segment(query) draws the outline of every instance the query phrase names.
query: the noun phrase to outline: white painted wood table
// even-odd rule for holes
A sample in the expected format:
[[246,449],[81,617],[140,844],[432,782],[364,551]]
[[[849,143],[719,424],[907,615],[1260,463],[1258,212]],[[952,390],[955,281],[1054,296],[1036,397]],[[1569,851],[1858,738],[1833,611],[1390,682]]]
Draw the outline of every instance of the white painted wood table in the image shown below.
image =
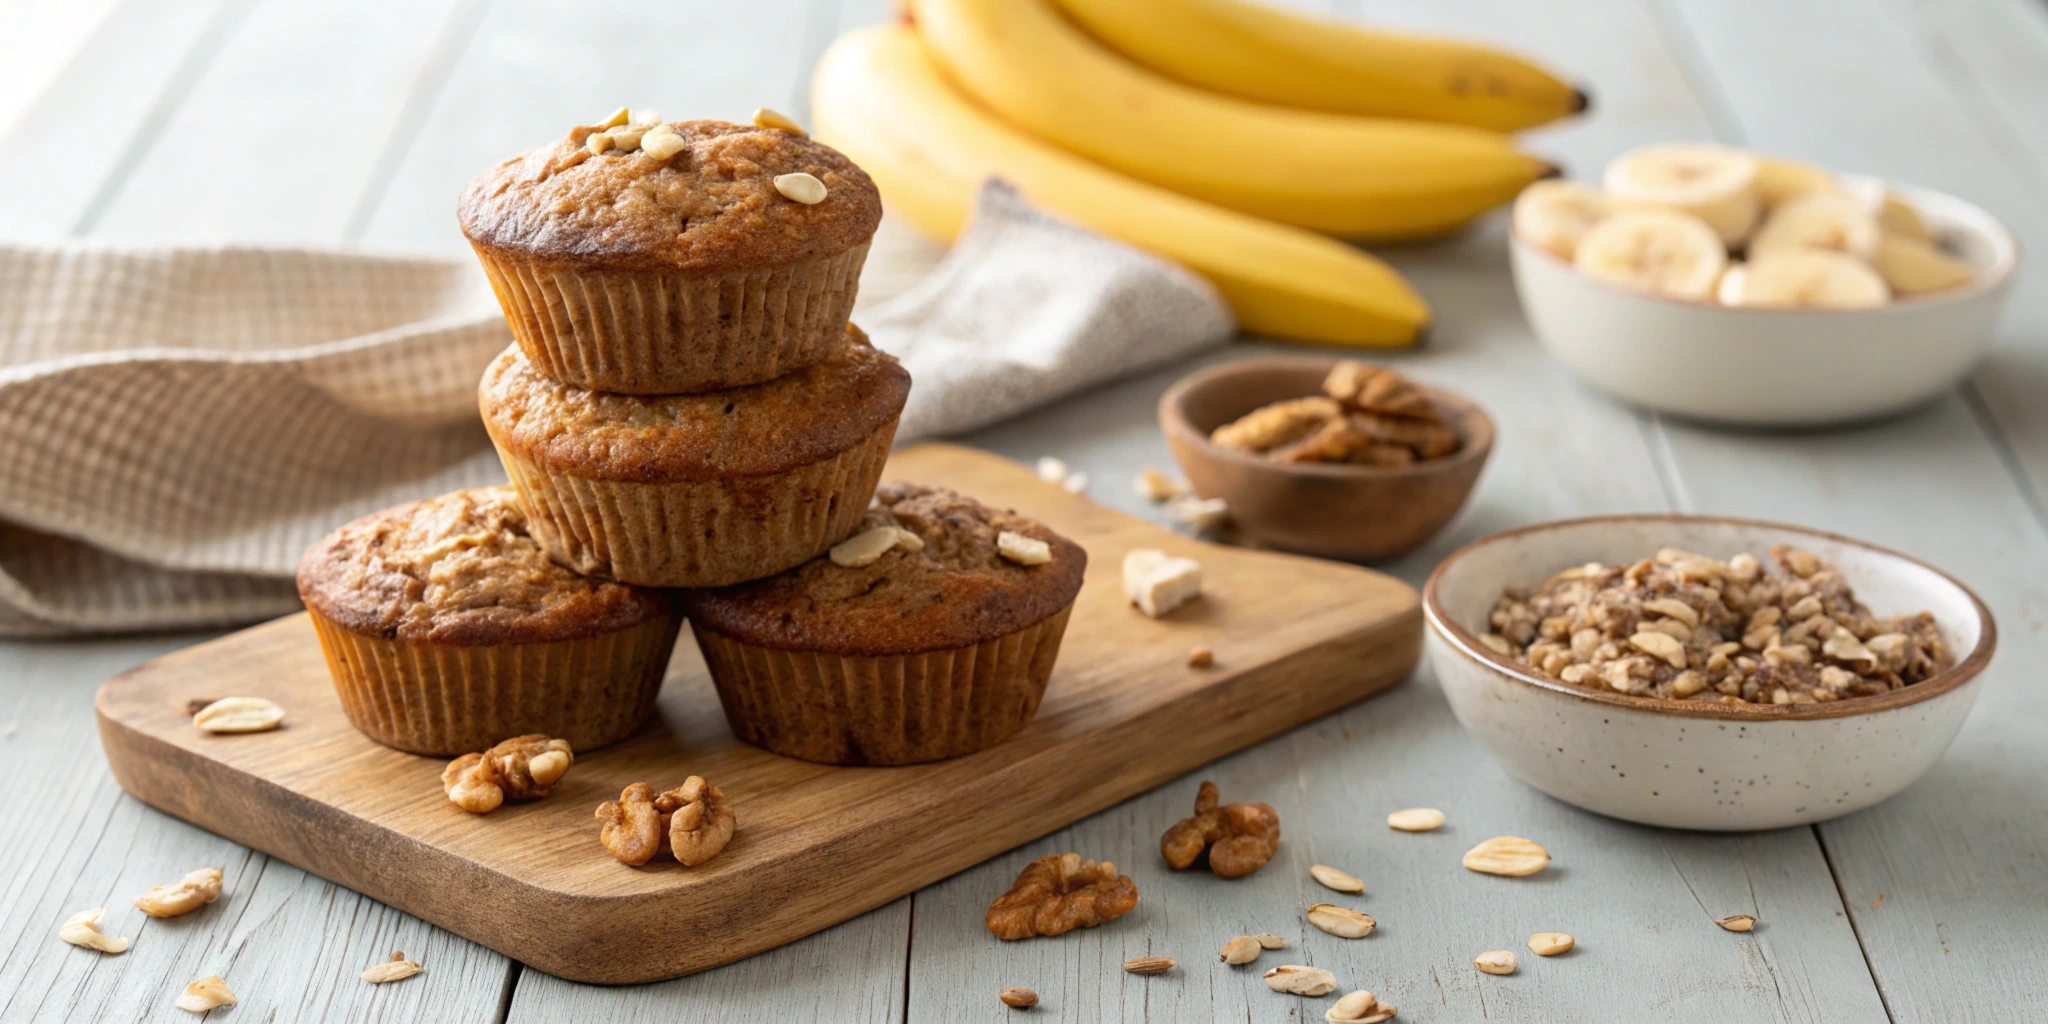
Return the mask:
[[[1651,830],[1580,813],[1516,783],[1459,731],[1429,673],[817,936],[724,969],[655,986],[600,988],[566,983],[136,803],[110,780],[96,743],[90,698],[101,679],[201,635],[0,644],[0,1020],[184,1020],[169,999],[191,977],[224,973],[243,1000],[222,1019],[862,1021],[1004,1020],[1000,987],[1036,988],[1045,1020],[1296,1021],[1321,1012],[1212,959],[1226,937],[1269,929],[1297,940],[1289,960],[1321,965],[1401,1006],[1401,1021],[2037,1021],[2048,1017],[2048,736],[2048,633],[2048,288],[2027,272],[1991,361],[1966,387],[1911,415],[1851,430],[1780,436],[1709,431],[1620,407],[1589,392],[1536,347],[1511,298],[1498,217],[1461,239],[1392,254],[1441,313],[1429,348],[1394,358],[1401,368],[1480,398],[1498,418],[1502,440],[1470,509],[1427,549],[1386,567],[1414,583],[1452,547],[1507,526],[1584,513],[1676,509],[1778,518],[1862,536],[1931,559],[1974,585],[2002,619],[2004,644],[1981,703],[1952,750],[1927,779],[1882,807],[1816,827],[1734,837]],[[837,31],[887,17],[885,0],[673,0],[644,4],[458,0],[8,0],[0,15],[0,236],[335,243],[458,254],[453,195],[473,171],[620,102],[738,119],[759,103],[803,113],[808,66]],[[1591,82],[1597,115],[1529,140],[1584,175],[1632,144],[1673,137],[1712,137],[1957,192],[2005,217],[2034,253],[2048,252],[2048,17],[2039,0],[1331,0],[1330,13],[1507,40]],[[1178,366],[1095,391],[964,439],[1022,460],[1053,452],[1090,474],[1097,500],[1151,516],[1125,483],[1140,465],[1169,465],[1151,410]],[[1070,849],[1117,860],[1139,878],[1145,902],[1115,925],[1050,941],[1001,945],[982,930],[982,910],[1031,856]],[[1154,851],[1163,826],[1186,813],[1197,776],[1279,807],[1288,837],[1272,866],[1234,885],[1163,870]],[[107,959],[57,943],[56,926],[77,908],[112,906],[200,864],[225,864],[229,896],[203,913],[141,924],[133,952]],[[1361,873],[1381,933],[1350,944],[1305,927],[1299,910],[1318,896],[1305,868],[1321,860]],[[1526,882],[1471,876],[1456,865],[1466,845],[1497,832],[1540,838],[1557,867]],[[1542,930],[1575,932],[1581,949],[1500,979],[1477,974],[1470,958]],[[1419,803],[1447,809],[1452,825],[1425,837],[1389,833],[1385,812]],[[397,948],[427,963],[422,978],[373,988],[356,973]],[[1117,962],[1144,954],[1179,957],[1182,968],[1148,980],[1123,974]],[[1765,922],[1752,936],[1721,933],[1711,919],[1741,912]]]

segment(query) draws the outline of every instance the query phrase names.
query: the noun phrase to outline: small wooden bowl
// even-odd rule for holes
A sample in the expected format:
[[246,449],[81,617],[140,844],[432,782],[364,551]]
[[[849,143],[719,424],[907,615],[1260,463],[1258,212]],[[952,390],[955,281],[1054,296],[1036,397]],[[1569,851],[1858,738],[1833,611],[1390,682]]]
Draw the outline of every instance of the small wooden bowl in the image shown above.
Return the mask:
[[1208,439],[1212,430],[1268,403],[1321,394],[1321,383],[1337,359],[1305,356],[1251,358],[1198,371],[1178,381],[1160,400],[1157,417],[1170,448],[1198,496],[1224,498],[1235,525],[1250,539],[1277,549],[1346,560],[1377,560],[1404,553],[1426,542],[1453,519],[1469,496],[1490,453],[1495,431],[1492,421],[1476,404],[1449,392],[1417,384],[1445,422],[1459,432],[1463,445],[1451,455],[1401,468],[1341,464],[1283,464],[1220,447]]

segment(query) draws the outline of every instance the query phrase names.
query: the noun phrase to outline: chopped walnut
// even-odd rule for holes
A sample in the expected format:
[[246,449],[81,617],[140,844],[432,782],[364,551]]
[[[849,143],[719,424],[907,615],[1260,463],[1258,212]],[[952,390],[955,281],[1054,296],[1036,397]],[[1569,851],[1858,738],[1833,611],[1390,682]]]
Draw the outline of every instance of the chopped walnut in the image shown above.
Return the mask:
[[668,832],[663,826],[662,815],[655,805],[655,795],[649,784],[636,782],[627,786],[616,801],[605,801],[597,808],[595,816],[601,825],[600,841],[617,860],[632,866],[642,866],[668,847]]
[[1347,359],[1333,368],[1322,385],[1326,395],[1273,402],[1211,432],[1211,440],[1222,447],[1259,455],[1280,463],[1348,463],[1378,466],[1401,466],[1450,454],[1462,445],[1458,432],[1442,421],[1433,405],[1411,382],[1394,371]]
[[659,795],[652,801],[662,820],[668,848],[685,866],[696,866],[709,860],[724,849],[733,836],[736,826],[736,816],[722,791],[699,776],[692,775],[679,787]]
[[1000,939],[1013,940],[1062,934],[1077,927],[1094,927],[1125,914],[1135,906],[1139,897],[1133,880],[1117,873],[1112,862],[1098,863],[1071,853],[1039,857],[1024,868],[1011,888],[991,904],[986,917],[986,928]]
[[466,754],[449,763],[442,775],[444,790],[451,802],[471,813],[487,813],[499,807],[505,799],[530,800],[546,797],[573,763],[573,752],[566,741],[535,734],[510,738],[482,753]]
[[1171,867],[1180,871],[1193,865],[1206,851],[1210,870],[1219,877],[1236,878],[1253,872],[1266,864],[1276,853],[1281,830],[1276,810],[1266,803],[1236,803],[1219,806],[1219,793],[1212,781],[1201,782],[1194,807],[1196,814],[1173,825],[1162,835],[1161,852]]
[[1535,592],[1510,587],[1493,609],[1483,642],[1498,654],[1525,662],[1537,672],[1573,685],[1647,696],[1728,704],[1807,704],[1880,694],[1927,679],[1953,665],[1953,657],[1930,612],[1879,619],[1858,601],[1843,576],[1812,553],[1780,545],[1768,552],[1775,569],[1748,553],[1723,561],[1671,548],[1623,568],[1591,563],[1559,572]]

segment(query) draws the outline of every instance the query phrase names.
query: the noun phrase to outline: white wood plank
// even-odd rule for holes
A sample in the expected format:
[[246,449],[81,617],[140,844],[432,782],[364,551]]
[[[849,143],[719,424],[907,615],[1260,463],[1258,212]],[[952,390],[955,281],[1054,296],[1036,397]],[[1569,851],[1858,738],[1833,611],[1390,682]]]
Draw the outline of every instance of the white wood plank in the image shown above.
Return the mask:
[[[1999,110],[1969,78],[1979,37],[1945,42],[1934,15],[1909,0],[1872,5],[1843,0],[1815,0],[1791,6],[1757,0],[1732,3],[1685,2],[1677,5],[1745,142],[1764,149],[1951,192],[1984,206],[2007,223],[2031,258],[2048,249],[2048,166],[2031,159]],[[2030,483],[2037,505],[2048,502],[2048,370],[2048,291],[2036,285],[2038,268],[2023,267],[1993,352],[1971,381]],[[2042,132],[2039,93],[2019,92],[2004,102],[2032,105],[2018,116],[2035,138]],[[2006,37],[2017,47],[2029,38],[2021,20]],[[2048,63],[2048,47],[2037,58]],[[1764,22],[1772,31],[1753,31]]]
[[466,256],[469,251],[454,219],[456,198],[469,179],[503,159],[554,138],[621,105],[653,107],[671,118],[710,117],[746,121],[756,106],[791,103],[808,77],[806,0],[783,0],[738,4],[701,0],[632,7],[551,4],[540,0],[506,0],[490,7],[473,42],[461,55],[413,144],[407,149],[383,199],[369,219],[363,240],[379,246]]
[[44,3],[31,0],[18,0],[0,6],[0,126],[11,126],[74,56],[118,0],[73,0],[67,3]]
[[107,182],[127,173],[134,142],[159,113],[159,101],[184,90],[245,12],[244,0],[128,0],[89,35],[70,60],[0,138],[0,238],[49,241],[71,234],[90,213]]
[[715,1021],[736,1024],[838,1024],[861,1021],[892,1022],[903,1020],[905,951],[910,931],[912,897],[905,897],[867,914],[788,945],[714,971],[649,985],[600,987],[569,982],[529,969],[520,975],[507,1024],[548,1024],[568,1020],[600,1020],[624,1024]]
[[[1820,828],[1869,960],[1896,1021],[2027,1020],[2048,1012],[2036,971],[2004,954],[2048,940],[2039,887],[2039,853],[2048,842],[2048,807],[2034,790],[2048,762],[2033,725],[2048,708],[2031,670],[2045,656],[2039,566],[2048,563],[2048,534],[1971,409],[1953,397],[1921,412],[1857,430],[1767,438],[1668,425],[1670,446],[1688,492],[1702,509],[1798,521],[1895,546],[1945,567],[1975,588],[2002,620],[2002,648],[1977,709],[1945,759],[1920,784],[1882,806]],[[1962,193],[2001,213],[2036,252],[2048,241],[2048,215],[1969,110],[1978,99],[1955,91],[1927,54],[1925,34],[1913,22],[1871,15],[1869,6],[1837,2],[1784,5],[1685,1],[1679,8],[1744,134],[1751,142],[1836,166],[1870,170]],[[2039,339],[2048,316],[2041,289],[2022,286],[1994,361],[1975,381],[2015,447],[2032,451],[2047,368]],[[1762,35],[1746,29],[1765,16],[1773,30]]]
[[420,82],[453,15],[465,9],[461,0],[359,0],[353,3],[271,1],[250,12],[169,117],[146,128],[129,172],[93,222],[94,234],[138,241],[310,243],[337,242],[408,99]]
[[[9,827],[0,830],[0,936],[0,1020],[191,1020],[170,1005],[186,982],[211,973],[225,977],[249,1019],[302,1020],[392,1014],[392,1019],[489,1020],[510,965],[495,953],[143,806],[118,789],[99,755],[91,701],[98,682],[127,666],[194,641],[187,635],[69,644],[0,643],[0,805],[8,809]],[[215,903],[181,918],[150,920],[129,904],[141,891],[207,865],[225,868],[225,894]],[[128,953],[111,957],[64,945],[55,931],[68,915],[92,906],[105,906],[109,931],[134,940]],[[398,949],[428,966],[420,978],[380,989],[361,982],[358,972]]]

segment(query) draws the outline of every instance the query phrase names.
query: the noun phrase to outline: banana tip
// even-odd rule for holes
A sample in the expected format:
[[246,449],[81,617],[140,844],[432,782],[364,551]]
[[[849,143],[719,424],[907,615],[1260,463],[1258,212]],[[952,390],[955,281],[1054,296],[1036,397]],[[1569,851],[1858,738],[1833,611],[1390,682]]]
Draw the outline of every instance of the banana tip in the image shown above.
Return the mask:
[[1563,177],[1565,172],[1562,166],[1542,160],[1543,171],[1538,175],[1538,180],[1554,179]]
[[1590,93],[1582,86],[1574,89],[1569,114],[1580,114],[1590,109],[1592,105],[1592,99]]

